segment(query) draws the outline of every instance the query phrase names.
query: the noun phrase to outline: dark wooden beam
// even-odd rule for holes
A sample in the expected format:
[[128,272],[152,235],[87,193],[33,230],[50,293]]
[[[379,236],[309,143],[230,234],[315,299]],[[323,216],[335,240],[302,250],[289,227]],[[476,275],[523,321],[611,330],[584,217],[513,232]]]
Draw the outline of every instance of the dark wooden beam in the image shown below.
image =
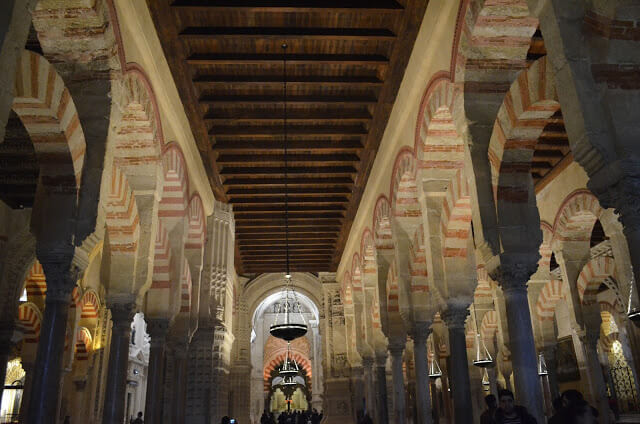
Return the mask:
[[[287,149],[293,153],[301,151],[322,150],[351,150],[356,151],[363,147],[362,142],[358,140],[292,140],[287,142]],[[250,141],[245,141],[239,142],[236,140],[219,140],[214,146],[215,151],[238,151],[242,150],[257,151],[282,151],[284,148],[284,142],[280,140]]]
[[[335,184],[350,184],[354,182],[350,176],[341,176],[337,177],[329,176],[322,176],[320,177],[293,177],[288,179],[288,185],[291,187],[296,187],[322,185]],[[224,181],[224,184],[229,187],[234,186],[245,186],[249,187],[262,186],[279,186],[284,184],[285,182],[284,178],[277,177],[257,178],[229,178]]]
[[[286,56],[287,64],[294,65],[335,65],[339,66],[362,65],[388,66],[388,58],[380,55],[336,54],[291,54]],[[186,59],[189,65],[255,65],[282,64],[284,57],[282,54],[243,54],[239,53],[231,54],[194,53]]]
[[291,38],[298,40],[362,40],[366,41],[373,40],[394,41],[395,35],[391,30],[384,28],[347,28],[337,27],[333,28],[323,27],[206,27],[199,27],[187,27],[180,32],[179,37],[186,40],[201,40],[225,38],[230,39],[264,40],[273,39],[280,42],[284,39]]
[[368,2],[361,0],[351,0],[347,1],[333,0],[322,2],[318,2],[311,0],[298,1],[290,0],[266,1],[254,0],[231,0],[212,2],[208,0],[176,0],[170,5],[175,9],[180,10],[184,9],[195,12],[212,13],[216,14],[229,12],[260,13],[311,13],[315,12],[334,13],[345,13],[350,11],[359,14],[365,13],[369,14],[392,13],[400,13],[404,12],[403,6],[394,0],[376,0]]
[[[348,175],[356,173],[357,171],[353,166],[328,166],[326,167],[291,167],[287,170],[289,175],[311,175],[318,174],[322,175],[333,174]],[[255,176],[260,175],[284,175],[284,168],[280,167],[224,167],[221,172],[221,175],[251,175]]]
[[[318,135],[322,136],[331,135],[365,135],[369,132],[361,125],[307,125],[303,126],[289,126],[286,133],[292,136],[308,135]],[[248,126],[244,125],[230,126],[214,126],[209,130],[209,134],[219,136],[229,136],[227,135],[255,137],[263,135],[279,135],[283,134],[284,129],[282,124],[273,126]]]
[[[291,96],[287,98],[287,104],[296,104],[313,106],[324,105],[374,105],[378,102],[376,98],[369,96]],[[204,96],[200,99],[200,103],[204,105],[262,105],[283,104],[283,97],[279,96],[259,96],[239,95],[237,96]]]
[[[348,202],[348,198],[343,196],[333,196],[311,197],[304,197],[296,195],[297,196],[290,196],[286,199],[290,205],[305,204],[323,205],[326,204],[342,204]],[[275,196],[265,197],[248,196],[244,197],[234,197],[230,199],[230,203],[236,205],[271,204],[285,204],[285,197],[283,196],[273,197]]]
[[[218,75],[198,74],[193,81],[198,87],[218,87],[221,85],[256,86],[259,88],[281,88],[283,83],[282,76],[256,75]],[[291,88],[310,85],[315,86],[351,87],[355,85],[360,87],[364,86],[377,87],[381,86],[385,82],[377,77],[363,76],[353,76],[309,75],[307,76],[296,76],[287,80],[287,86]]]
[[[345,163],[353,163],[359,161],[359,157],[355,154],[288,154],[288,162],[289,166],[294,166],[305,165],[305,163],[315,163],[325,165],[341,165]],[[249,164],[272,165],[274,164],[284,166],[284,154],[241,155],[237,154],[221,154],[218,158],[218,162],[224,166],[240,166]]]
[[[350,194],[351,192],[350,187],[340,186],[336,186],[334,187],[311,187],[307,188],[293,187],[288,187],[287,190],[290,195],[315,197],[336,194]],[[239,196],[255,196],[259,197],[270,196],[275,194],[282,195],[285,193],[285,189],[282,185],[281,187],[260,188],[248,189],[240,189],[236,188],[227,190],[227,197],[232,198]]]

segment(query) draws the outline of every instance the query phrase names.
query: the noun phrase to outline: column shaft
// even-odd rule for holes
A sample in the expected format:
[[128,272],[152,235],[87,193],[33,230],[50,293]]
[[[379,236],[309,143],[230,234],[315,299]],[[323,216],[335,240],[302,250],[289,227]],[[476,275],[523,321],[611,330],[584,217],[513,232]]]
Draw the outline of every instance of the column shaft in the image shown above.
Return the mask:
[[58,411],[65,339],[68,312],[69,308],[71,289],[62,291],[54,294],[52,290],[48,289],[37,352],[34,370],[39,370],[34,373],[30,399],[27,412],[27,422],[32,424],[55,423]]
[[145,400],[145,422],[153,424],[162,422],[163,406],[165,356],[166,336],[168,328],[168,320],[164,319],[147,319],[147,331],[150,336],[150,351],[148,371],[146,399]]
[[527,286],[523,284],[503,287],[504,293],[511,353],[511,357],[514,373],[514,379],[516,395],[519,403],[526,407],[529,411],[539,422],[543,422],[544,416],[542,409],[543,401],[537,368],[537,359],[527,295]]
[[370,357],[363,358],[364,382],[365,385],[366,411],[365,411],[373,420],[376,415],[376,404],[375,395],[374,378],[373,369],[374,359]]
[[[134,304],[115,304],[110,307],[113,322],[111,342],[109,354],[108,370],[107,381],[105,389],[102,424],[121,424],[124,422],[126,381],[127,374],[130,336],[131,336],[131,321],[133,317]],[[151,384],[147,384],[148,390]]]
[[12,346],[11,339],[13,332],[14,327],[13,323],[5,322],[0,323],[0,382],[3,382],[0,385],[0,399],[2,399],[3,392],[4,386],[4,382],[6,378],[6,373],[7,365]]
[[186,391],[187,381],[187,363],[186,356],[187,354],[185,350],[177,349],[175,355],[175,389],[176,397],[173,410],[174,416],[174,422],[177,424],[183,424],[185,420]]
[[602,367],[598,358],[597,347],[598,333],[592,335],[588,335],[582,339],[584,347],[590,381],[591,379],[594,400],[598,403],[595,407],[600,411],[599,422],[601,424],[609,424],[609,408],[608,399],[606,391],[606,385],[602,371]]
[[392,361],[393,398],[395,421],[396,424],[406,424],[406,407],[405,392],[403,368],[403,357],[404,345],[399,346],[394,346],[389,348]]
[[417,416],[418,424],[432,424],[431,406],[431,402],[429,390],[428,365],[428,360],[426,344],[427,337],[429,333],[429,323],[417,323],[413,336],[414,344],[415,381],[416,385],[415,391],[416,395]]
[[387,401],[386,368],[385,366],[386,358],[376,358],[375,375],[375,389],[377,406],[376,410],[377,414],[377,422],[380,424],[388,424],[389,420],[388,414]]
[[470,387],[471,386],[468,369],[468,362],[466,344],[466,340],[463,323],[463,327],[449,326],[449,340],[451,352],[451,365],[450,374],[451,378],[450,383],[453,396],[454,414],[456,424],[464,424],[473,422],[473,413]]

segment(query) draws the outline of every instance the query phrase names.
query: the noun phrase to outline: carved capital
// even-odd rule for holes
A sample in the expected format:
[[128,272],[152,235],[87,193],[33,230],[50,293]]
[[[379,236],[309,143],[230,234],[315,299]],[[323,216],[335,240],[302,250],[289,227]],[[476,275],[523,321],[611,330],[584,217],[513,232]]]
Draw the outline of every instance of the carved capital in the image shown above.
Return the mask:
[[152,318],[147,320],[147,332],[151,338],[150,343],[152,348],[158,347],[162,346],[166,344],[167,335],[169,327],[169,320],[164,318]]
[[419,321],[414,323],[411,333],[411,337],[415,344],[425,344],[428,337],[431,332],[431,327],[430,329],[432,323],[429,321]]
[[603,208],[613,208],[618,215],[624,227],[625,231],[635,231],[640,230],[640,176],[624,176],[615,183],[605,188],[592,189],[594,192]]
[[404,352],[406,344],[406,339],[394,339],[396,340],[391,340],[389,343],[388,349],[392,357],[397,359],[398,358],[402,358],[402,356]]
[[111,318],[113,325],[114,330],[123,330],[130,329],[131,324],[134,314],[135,316],[136,305],[133,301],[129,303],[113,303],[108,305],[111,312]]
[[73,247],[62,243],[59,245],[36,244],[36,255],[42,266],[47,282],[47,291],[46,302],[69,302],[72,290],[75,286],[80,274],[80,269],[76,266],[72,265],[74,251]]
[[526,285],[530,278],[537,270],[539,255],[529,255],[522,257],[509,257],[502,254],[500,265],[491,273],[491,277],[498,282],[505,292],[515,290],[526,290]]
[[442,313],[441,316],[443,320],[449,329],[453,329],[464,330],[466,320],[469,314],[468,308],[464,308],[460,306],[452,307],[454,306],[449,306],[449,308]]

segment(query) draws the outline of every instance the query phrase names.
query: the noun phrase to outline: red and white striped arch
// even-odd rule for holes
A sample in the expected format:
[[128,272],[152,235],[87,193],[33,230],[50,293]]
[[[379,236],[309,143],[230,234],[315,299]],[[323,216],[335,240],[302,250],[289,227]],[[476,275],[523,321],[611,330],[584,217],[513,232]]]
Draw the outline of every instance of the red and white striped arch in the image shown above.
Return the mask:
[[468,253],[467,250],[468,241],[471,234],[471,200],[468,191],[467,178],[463,178],[463,174],[459,171],[450,183],[443,202],[443,208],[441,216],[441,229],[443,236],[443,256],[446,258],[466,258]]
[[474,299],[478,300],[483,299],[490,299],[493,297],[492,284],[491,280],[486,269],[483,265],[478,265],[477,268],[478,284],[476,287],[474,294]]
[[192,281],[190,270],[186,258],[183,258],[182,274],[181,279],[181,296],[180,313],[189,313],[191,309],[191,303]]
[[115,254],[134,254],[137,250],[140,231],[139,222],[139,215],[133,192],[128,181],[127,175],[122,169],[114,165],[112,171],[107,199],[106,226],[109,237],[110,251]]
[[206,220],[202,201],[199,195],[195,194],[189,203],[188,210],[188,228],[187,241],[185,245],[185,249],[202,249],[204,246],[206,230]]
[[89,354],[91,349],[92,343],[92,337],[90,331],[85,327],[79,327],[76,333],[75,346],[75,359],[78,361],[85,361],[89,359]]
[[563,281],[554,279],[549,281],[545,284],[538,297],[535,310],[537,316],[540,321],[553,321],[557,304],[559,300],[564,299],[565,295],[565,291]]
[[505,91],[512,80],[515,72],[526,68],[527,64],[526,59],[532,36],[538,25],[538,20],[530,15],[526,0],[463,0],[458,25],[459,39],[454,40],[454,47],[452,61],[455,65],[455,82],[464,82],[465,92],[489,93],[488,89],[493,87],[493,92],[500,87],[506,86]]
[[44,301],[47,289],[46,279],[43,268],[39,261],[35,260],[28,272],[25,282],[25,287],[27,294],[28,301]]
[[169,240],[169,234],[167,230],[164,226],[163,220],[159,220],[155,243],[155,248],[153,272],[152,282],[150,290],[166,290],[170,289],[172,255]]
[[183,219],[186,215],[188,203],[187,199],[189,188],[189,183],[186,164],[182,153],[177,144],[172,143],[165,148],[162,157],[164,176],[160,201],[158,211],[158,215],[160,219],[164,219],[170,222]]
[[39,338],[42,319],[42,315],[39,309],[31,302],[22,303],[18,308],[18,325],[24,336],[24,342],[30,344],[34,344],[38,342]]
[[386,283],[387,301],[387,311],[390,313],[395,313],[399,312],[399,292],[398,275],[397,270],[396,261],[392,261],[391,265],[390,265]]
[[[362,267],[363,273],[366,277],[374,277],[377,273],[376,249],[374,243],[373,236],[368,226],[363,232],[361,237],[360,250],[360,256],[362,259]],[[366,281],[370,281],[369,278],[366,278]]]
[[387,197],[382,194],[377,200],[374,208],[373,219],[373,233],[374,241],[378,250],[386,250],[390,251],[394,249],[393,234],[391,224],[391,205]]
[[82,298],[82,304],[81,319],[97,319],[100,308],[100,302],[99,297],[95,291],[90,289],[85,292]]
[[353,306],[353,296],[352,279],[351,274],[348,270],[343,276],[343,280],[341,286],[341,297],[345,306]]
[[578,190],[569,195],[563,202],[556,216],[553,228],[554,230],[554,242],[571,241],[589,241],[595,222],[602,215],[603,210],[595,196],[587,190]]
[[578,277],[577,283],[578,293],[583,304],[590,305],[595,303],[599,287],[607,277],[611,277],[615,278],[615,262],[612,257],[604,256],[598,256],[590,260],[583,268]]
[[490,163],[494,200],[512,203],[528,203],[530,195],[531,165],[536,144],[540,135],[552,116],[560,107],[558,100],[550,61],[545,56],[539,59],[528,68],[520,73],[509,89],[499,110],[490,141],[488,154]]
[[73,309],[77,308],[77,307],[81,306],[82,296],[81,288],[79,286],[75,286],[73,290],[72,291],[70,308]]
[[398,154],[393,167],[390,191],[390,195],[392,211],[396,218],[416,218],[421,216],[421,211],[417,191],[417,176],[418,164],[413,151],[409,148],[402,148]]
[[489,311],[484,314],[481,322],[480,331],[483,338],[485,342],[493,340],[493,338],[498,329],[498,317],[496,311]]
[[353,290],[355,295],[361,295],[363,291],[363,285],[361,267],[360,257],[357,252],[352,256],[351,277],[351,281]]
[[26,49],[18,59],[15,86],[15,95],[12,108],[20,118],[32,140],[40,168],[40,180],[43,185],[54,187],[59,190],[77,191],[80,186],[82,169],[85,157],[86,147],[85,138],[73,100],[61,77],[57,73],[52,65],[43,57]]

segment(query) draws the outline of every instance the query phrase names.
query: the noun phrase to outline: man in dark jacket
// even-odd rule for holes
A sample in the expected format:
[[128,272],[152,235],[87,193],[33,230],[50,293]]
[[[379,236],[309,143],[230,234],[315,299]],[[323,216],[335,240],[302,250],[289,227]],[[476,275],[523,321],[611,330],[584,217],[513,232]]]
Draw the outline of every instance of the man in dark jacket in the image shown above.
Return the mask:
[[499,390],[499,400],[500,408],[496,411],[495,418],[495,424],[537,424],[536,420],[523,406],[515,405],[513,392],[508,390]]
[[480,424],[494,424],[494,417],[496,412],[498,408],[496,396],[492,394],[488,394],[484,399],[488,409],[483,412],[480,418]]

